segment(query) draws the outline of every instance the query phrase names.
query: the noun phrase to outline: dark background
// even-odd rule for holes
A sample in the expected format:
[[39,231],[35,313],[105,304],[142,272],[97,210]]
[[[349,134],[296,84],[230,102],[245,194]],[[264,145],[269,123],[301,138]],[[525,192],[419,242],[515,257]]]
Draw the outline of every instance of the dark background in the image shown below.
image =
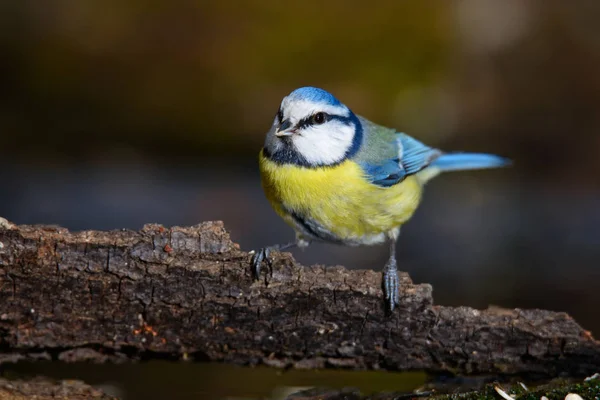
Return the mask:
[[[300,85],[320,86],[330,91],[360,115],[408,133],[433,146],[448,150],[493,152],[515,160],[511,169],[448,174],[428,185],[422,207],[403,229],[399,246],[399,266],[417,282],[430,282],[437,304],[554,309],[568,312],[599,337],[600,257],[600,2],[547,0],[361,1],[296,2],[262,1],[21,1],[0,1],[0,216],[19,224],[59,224],[74,230],[87,229],[140,228],[144,223],[157,222],[167,225],[188,225],[220,218],[245,251],[293,238],[293,232],[271,210],[260,189],[256,158],[282,97]],[[386,247],[356,248],[317,245],[294,253],[302,263],[325,263],[380,270],[386,259]]]

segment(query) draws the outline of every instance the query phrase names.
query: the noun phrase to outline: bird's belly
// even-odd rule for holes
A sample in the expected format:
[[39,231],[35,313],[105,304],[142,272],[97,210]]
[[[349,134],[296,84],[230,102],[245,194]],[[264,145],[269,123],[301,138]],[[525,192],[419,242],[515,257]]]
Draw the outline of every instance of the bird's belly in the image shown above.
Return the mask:
[[292,165],[278,165],[260,155],[260,165],[263,187],[267,197],[277,212],[289,223],[302,234],[324,240],[349,244],[372,244],[384,241],[387,233],[400,226],[410,218],[416,209],[420,200],[422,187],[415,177],[411,176],[400,183],[390,187],[380,187],[367,181],[360,166],[349,160],[333,167],[305,168]]

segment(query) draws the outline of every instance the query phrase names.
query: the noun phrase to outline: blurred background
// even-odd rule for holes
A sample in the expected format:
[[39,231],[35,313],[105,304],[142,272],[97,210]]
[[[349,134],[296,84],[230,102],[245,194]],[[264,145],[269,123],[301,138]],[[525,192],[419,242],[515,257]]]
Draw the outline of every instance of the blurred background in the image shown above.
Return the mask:
[[[89,229],[140,228],[143,224],[190,225],[206,220],[221,219],[244,251],[294,238],[293,233],[272,211],[261,191],[256,157],[282,98],[297,87],[308,85],[326,88],[361,116],[408,133],[433,146],[449,150],[492,152],[514,159],[511,169],[449,174],[428,184],[423,205],[403,229],[399,247],[399,265],[417,282],[431,282],[437,304],[554,309],[568,312],[598,337],[600,294],[600,65],[600,2],[547,0],[361,1],[296,2],[262,1],[58,1],[0,1],[0,216],[19,224],[59,224],[74,230]],[[387,257],[386,247],[356,248],[316,245],[293,254],[303,263],[343,264],[349,267],[381,269]]]

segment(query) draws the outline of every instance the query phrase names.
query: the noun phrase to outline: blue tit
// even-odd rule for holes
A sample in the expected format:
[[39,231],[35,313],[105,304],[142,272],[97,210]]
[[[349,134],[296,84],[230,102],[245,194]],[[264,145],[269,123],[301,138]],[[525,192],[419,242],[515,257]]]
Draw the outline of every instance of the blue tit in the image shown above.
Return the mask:
[[493,155],[470,153],[446,153],[428,146],[405,134],[376,124],[354,113],[327,91],[312,87],[301,87],[283,99],[259,156],[262,185],[267,198],[274,209],[296,231],[296,240],[291,243],[266,247],[256,252],[252,259],[253,276],[258,279],[262,262],[270,263],[269,251],[308,246],[313,240],[351,246],[380,244],[389,241],[389,259],[383,269],[383,291],[387,309],[392,311],[399,301],[399,282],[395,250],[400,228],[414,213],[421,200],[424,184],[441,172],[500,167],[508,164],[508,159]]

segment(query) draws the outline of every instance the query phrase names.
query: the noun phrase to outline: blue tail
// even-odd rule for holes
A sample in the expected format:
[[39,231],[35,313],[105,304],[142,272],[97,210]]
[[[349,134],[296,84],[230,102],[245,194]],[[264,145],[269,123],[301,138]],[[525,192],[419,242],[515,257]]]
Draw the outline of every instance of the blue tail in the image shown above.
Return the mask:
[[496,155],[477,153],[449,153],[442,155],[433,162],[430,166],[439,168],[442,171],[451,171],[477,169],[496,168],[511,165],[511,160]]

